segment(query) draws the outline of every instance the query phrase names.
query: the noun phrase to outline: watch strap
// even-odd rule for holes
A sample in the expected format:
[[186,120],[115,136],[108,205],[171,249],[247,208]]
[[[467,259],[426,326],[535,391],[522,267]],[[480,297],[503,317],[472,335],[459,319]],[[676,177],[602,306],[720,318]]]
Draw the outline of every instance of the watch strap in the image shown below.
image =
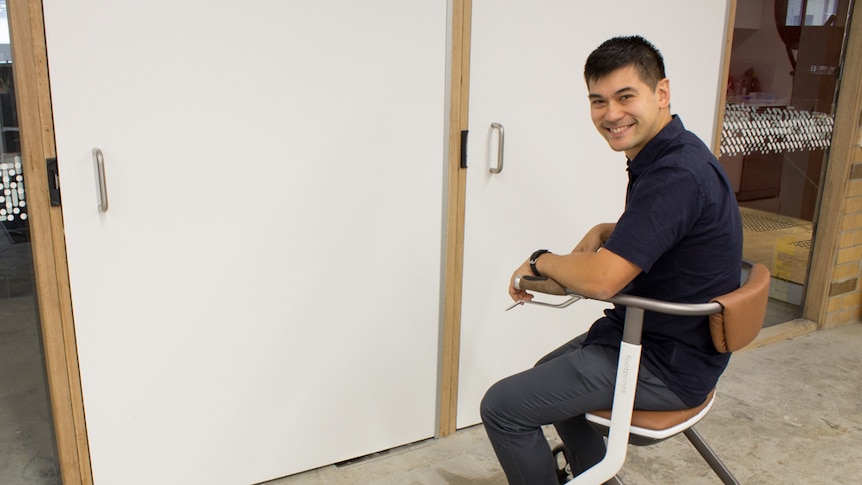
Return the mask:
[[536,266],[537,260],[543,254],[551,252],[546,249],[539,249],[532,254],[529,260],[529,264],[533,275],[538,277],[542,277]]

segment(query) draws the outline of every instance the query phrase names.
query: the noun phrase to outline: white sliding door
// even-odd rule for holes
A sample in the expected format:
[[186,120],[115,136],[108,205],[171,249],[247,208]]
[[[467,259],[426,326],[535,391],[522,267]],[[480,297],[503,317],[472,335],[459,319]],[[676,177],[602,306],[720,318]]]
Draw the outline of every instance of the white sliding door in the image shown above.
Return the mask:
[[[43,0],[76,332],[95,484],[234,484],[255,483],[433,436],[435,427],[446,105],[446,1],[185,1]],[[92,149],[97,146],[104,156],[109,208],[100,212]]]
[[[510,275],[535,249],[546,248],[556,252],[569,252],[589,228],[598,223],[615,221],[623,210],[626,177],[624,154],[612,152],[591,124],[582,67],[589,53],[603,41],[617,35],[642,35],[656,44],[665,56],[672,95],[672,111],[680,114],[687,127],[709,142],[714,130],[727,8],[726,1],[700,2],[677,0],[602,2],[473,0],[469,138],[460,373],[457,426],[462,427],[479,422],[478,409],[482,395],[494,381],[529,367],[549,351],[585,331],[605,306],[592,302],[580,302],[564,311],[532,307],[503,311],[511,302],[506,291]],[[491,174],[488,168],[497,164],[498,136],[491,123],[502,123],[505,134],[503,172]]]

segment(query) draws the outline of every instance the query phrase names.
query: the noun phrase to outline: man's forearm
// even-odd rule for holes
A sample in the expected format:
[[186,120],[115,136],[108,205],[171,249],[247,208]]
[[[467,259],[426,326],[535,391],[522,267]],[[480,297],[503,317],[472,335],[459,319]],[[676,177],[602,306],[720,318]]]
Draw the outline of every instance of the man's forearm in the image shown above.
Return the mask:
[[607,241],[614,229],[616,224],[614,223],[603,223],[595,226],[591,229],[586,234],[573,250],[572,252],[595,252]]
[[640,268],[621,257],[610,251],[604,250],[599,252],[578,252],[562,255],[550,254],[544,254],[537,260],[536,267],[541,275],[555,280],[575,292],[591,298],[606,299],[616,294],[641,272]]
[[[573,291],[584,296],[597,299],[607,299],[619,292],[642,271],[639,267],[609,250],[598,251],[614,230],[616,223],[603,223],[595,226],[588,232],[571,253],[559,255],[552,253],[545,253],[538,256],[535,262],[535,269],[540,275],[553,279]],[[516,300],[533,298],[526,292],[515,289],[510,283],[509,294]],[[528,259],[512,275],[530,275],[533,271]]]

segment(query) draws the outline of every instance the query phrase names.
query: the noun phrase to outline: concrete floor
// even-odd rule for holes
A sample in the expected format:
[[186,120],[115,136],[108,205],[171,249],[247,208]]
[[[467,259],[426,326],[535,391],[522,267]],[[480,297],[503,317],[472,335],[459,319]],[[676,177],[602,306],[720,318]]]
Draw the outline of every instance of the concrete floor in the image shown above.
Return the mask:
[[[696,427],[742,484],[859,484],[862,480],[862,324],[852,324],[834,329],[810,333],[735,354],[719,385],[717,400],[712,412]],[[366,485],[481,485],[504,484],[505,480],[482,427],[477,426],[462,430],[450,437],[424,441],[350,463],[330,466],[270,482],[265,485],[361,484]],[[629,447],[629,455],[620,477],[628,484],[706,484],[721,483],[683,437],[677,437],[651,447]],[[790,322],[783,334],[792,333],[798,323]],[[781,335],[781,329],[774,329],[770,334]]]
[[[60,483],[59,472],[54,442],[44,369],[42,363],[34,297],[30,295],[5,298],[0,298],[0,485],[52,485]],[[30,318],[19,318],[27,314]]]
[[0,231],[0,485],[52,485],[60,483],[43,362],[33,283],[30,245],[26,243],[11,244],[11,240]]

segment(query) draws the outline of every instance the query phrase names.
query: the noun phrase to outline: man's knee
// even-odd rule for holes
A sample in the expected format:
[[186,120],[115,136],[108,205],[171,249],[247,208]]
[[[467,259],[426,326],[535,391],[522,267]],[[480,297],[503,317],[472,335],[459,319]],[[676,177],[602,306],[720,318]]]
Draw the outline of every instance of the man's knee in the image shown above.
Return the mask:
[[500,385],[500,381],[489,388],[486,392],[480,404],[480,416],[483,422],[487,424],[495,422],[498,416],[503,403],[503,400],[500,395],[501,393],[499,389]]
[[486,392],[480,404],[480,415],[483,423],[498,427],[506,427],[511,426],[511,410],[517,400],[519,390],[509,382],[509,379],[503,379],[490,387]]

